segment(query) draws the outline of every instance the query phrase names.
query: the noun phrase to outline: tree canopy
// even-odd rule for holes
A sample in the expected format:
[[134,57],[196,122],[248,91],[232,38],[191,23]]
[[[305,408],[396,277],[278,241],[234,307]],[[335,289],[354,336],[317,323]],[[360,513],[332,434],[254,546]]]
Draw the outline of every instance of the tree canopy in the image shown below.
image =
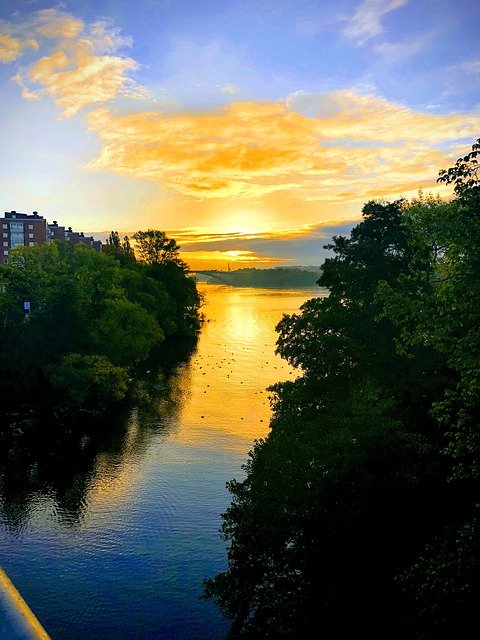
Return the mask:
[[[17,248],[12,252],[9,264],[0,266],[0,324],[2,331],[0,346],[0,367],[3,373],[0,385],[4,407],[51,397],[52,404],[68,408],[100,410],[124,396],[127,390],[128,370],[148,357],[153,348],[173,336],[193,336],[199,328],[201,319],[199,311],[201,300],[193,280],[189,278],[174,249],[164,254],[161,265],[137,262],[128,239],[120,240],[117,232],[111,232],[105,252],[99,253],[85,246],[61,242]],[[26,316],[23,309],[25,301],[30,302],[30,311]],[[168,247],[176,247],[175,241],[168,241]],[[163,231],[154,234],[164,237]]]
[[480,307],[480,225],[476,164],[477,145],[450,170],[440,172],[440,179],[455,183],[456,198],[448,203],[422,193],[413,201],[369,202],[363,207],[363,220],[348,237],[335,237],[328,247],[334,254],[324,262],[319,284],[330,289],[329,297],[307,301],[299,313],[284,317],[278,326],[277,352],[300,370],[298,379],[273,386],[273,415],[269,437],[257,442],[245,467],[246,479],[228,483],[233,502],[223,517],[222,534],[229,543],[227,570],[205,581],[205,597],[212,598],[231,620],[231,638],[300,638],[363,635],[372,638],[460,639],[470,636],[480,594],[479,497],[480,463]]
[[149,229],[149,230],[136,232],[133,237],[137,244],[137,250],[141,261],[149,265],[173,263],[186,268],[185,264],[179,257],[179,247],[174,239],[169,239],[163,231]]

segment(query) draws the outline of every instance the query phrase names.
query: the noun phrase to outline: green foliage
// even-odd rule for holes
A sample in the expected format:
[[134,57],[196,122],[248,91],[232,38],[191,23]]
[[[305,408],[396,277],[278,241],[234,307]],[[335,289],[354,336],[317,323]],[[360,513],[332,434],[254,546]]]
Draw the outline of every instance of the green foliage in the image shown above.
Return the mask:
[[[19,403],[41,401],[55,390],[63,389],[52,396],[52,401],[79,408],[83,402],[88,403],[88,408],[102,410],[108,400],[118,398],[108,386],[116,380],[120,398],[125,394],[123,371],[147,358],[153,348],[164,340],[166,336],[192,335],[198,330],[200,322],[199,308],[201,300],[194,284],[173,254],[171,263],[166,255],[161,263],[152,265],[137,263],[127,237],[122,243],[116,232],[111,232],[106,252],[99,253],[86,246],[58,242],[30,247],[19,247],[12,252],[9,264],[0,266],[0,325],[3,329],[0,344],[0,367],[3,373],[0,383],[0,392],[6,403],[18,407]],[[24,317],[23,301],[30,302],[31,312]],[[67,394],[65,381],[71,381],[71,394]]]
[[480,472],[480,261],[480,205],[476,172],[477,145],[451,169],[440,173],[440,180],[455,183],[456,200],[447,203],[422,193],[411,202],[368,202],[363,209],[363,219],[348,238],[335,237],[330,247],[334,256],[325,261],[319,283],[330,290],[329,298],[308,300],[299,313],[284,317],[278,326],[278,353],[302,372],[298,379],[274,385],[272,429],[267,439],[257,442],[245,469],[246,479],[229,483],[233,501],[223,518],[223,536],[230,542],[227,570],[205,582],[205,596],[213,599],[232,621],[230,637],[275,638],[364,635],[370,638],[468,638],[468,628],[476,618],[476,603],[480,594],[478,539],[478,507]]
[[480,137],[472,146],[472,150],[463,157],[459,158],[454,166],[448,169],[439,171],[438,182],[444,182],[448,184],[454,183],[454,190],[456,195],[460,196],[473,189],[478,189],[478,162],[477,158],[480,152]]
[[107,239],[103,252],[112,256],[123,266],[133,266],[136,262],[134,250],[131,246],[130,241],[128,236],[125,236],[122,242],[117,231],[112,231]]
[[87,407],[93,407],[105,410],[110,404],[122,400],[127,392],[127,372],[125,368],[115,366],[104,356],[70,353],[62,358],[58,363],[52,364],[47,367],[53,394],[58,395],[64,409],[76,411]]
[[103,304],[99,316],[92,323],[90,328],[91,348],[94,352],[107,356],[114,364],[129,365],[143,360],[147,357],[153,346],[164,339],[164,335],[151,313],[144,309],[139,304],[123,299],[107,299]]

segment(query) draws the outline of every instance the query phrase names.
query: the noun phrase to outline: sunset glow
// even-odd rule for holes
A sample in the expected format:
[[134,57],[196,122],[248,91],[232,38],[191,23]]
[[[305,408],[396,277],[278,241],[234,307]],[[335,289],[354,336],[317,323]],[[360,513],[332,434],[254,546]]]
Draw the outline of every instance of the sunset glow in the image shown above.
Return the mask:
[[[139,8],[115,9],[111,3],[75,2],[54,6],[47,2],[4,2],[0,11],[0,68],[6,100],[2,100],[2,137],[5,149],[0,191],[4,210],[32,211],[103,238],[112,230],[163,229],[171,233],[193,230],[196,240],[178,238],[193,269],[214,263],[222,269],[226,261],[259,265],[321,263],[323,239],[359,219],[362,204],[369,199],[411,197],[421,189],[450,194],[434,183],[439,169],[450,165],[460,150],[478,135],[478,41],[473,25],[480,16],[478,4],[469,0],[442,3],[345,0],[299,8],[295,2],[189,3],[139,3]],[[202,238],[202,229],[209,229],[214,238]]]

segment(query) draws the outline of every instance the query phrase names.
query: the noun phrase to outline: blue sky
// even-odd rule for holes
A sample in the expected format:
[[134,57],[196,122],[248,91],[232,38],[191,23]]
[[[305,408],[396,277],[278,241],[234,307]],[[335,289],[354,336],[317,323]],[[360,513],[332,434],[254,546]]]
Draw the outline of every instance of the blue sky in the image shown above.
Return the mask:
[[224,266],[227,260],[239,265],[316,264],[323,258],[322,246],[336,229],[345,232],[359,218],[363,202],[373,198],[413,197],[420,188],[437,190],[435,179],[439,169],[449,166],[480,135],[479,42],[480,3],[476,0],[350,0],[337,2],[249,1],[81,1],[60,3],[4,0],[0,7],[0,135],[3,143],[0,200],[3,210],[38,211],[46,217],[99,236],[113,228],[125,233],[153,226],[175,234],[193,266]]

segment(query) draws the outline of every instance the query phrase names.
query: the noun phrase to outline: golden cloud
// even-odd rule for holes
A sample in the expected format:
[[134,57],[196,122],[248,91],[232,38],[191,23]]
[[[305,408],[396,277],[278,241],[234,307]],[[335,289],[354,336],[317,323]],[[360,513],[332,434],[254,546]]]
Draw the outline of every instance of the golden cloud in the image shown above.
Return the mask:
[[40,96],[38,93],[29,89],[20,73],[18,73],[11,78],[15,83],[19,85],[22,91],[22,97],[27,100],[38,100]]
[[0,63],[6,63],[11,62],[17,59],[21,55],[22,49],[27,47],[32,48],[38,48],[38,42],[32,38],[23,39],[15,38],[8,34],[0,34]]
[[36,31],[42,36],[48,38],[62,38],[73,39],[78,37],[83,30],[85,25],[82,20],[78,19],[71,15],[54,9],[46,9],[36,12],[34,20],[34,26]]
[[88,165],[92,169],[111,170],[124,175],[162,181],[173,189],[196,198],[221,197],[233,198],[259,196],[285,189],[291,190],[301,187],[303,180],[296,182],[295,177],[323,173],[333,175],[346,169],[347,161],[336,153],[319,147],[317,127],[300,114],[290,111],[282,103],[234,103],[222,110],[200,114],[166,114],[155,112],[128,114],[115,114],[104,108],[89,114],[89,125],[105,143],[99,158]]
[[207,250],[183,251],[180,252],[182,259],[186,261],[190,268],[194,270],[206,269],[225,268],[227,263],[233,263],[237,269],[247,266],[259,265],[270,266],[280,265],[293,260],[292,259],[261,255],[251,250],[227,250],[223,251],[217,250]]
[[303,92],[297,92],[288,97],[286,101],[288,108],[307,116],[321,123],[321,135],[330,140],[343,139],[352,141],[377,142],[389,144],[398,144],[404,142],[414,142],[436,144],[461,138],[475,136],[479,123],[479,117],[460,114],[437,115],[413,111],[406,106],[394,103],[375,95],[363,95],[351,90],[343,90],[326,94],[311,94]]
[[113,56],[98,56],[91,54],[88,47],[78,43],[72,52],[58,51],[51,55],[42,58],[29,68],[27,76],[30,82],[40,85],[45,93],[52,96],[55,102],[62,110],[65,118],[71,117],[84,107],[96,103],[103,103],[114,99],[118,94],[123,92],[129,81],[127,72],[136,68],[136,64],[132,59]]
[[[201,227],[187,227],[167,229],[166,233],[168,237],[175,238],[181,247],[188,247],[192,245],[210,245],[218,243],[243,243],[253,240],[270,241],[286,241],[308,237],[327,238],[329,233],[323,230],[351,220],[351,215],[347,217],[300,225],[289,225],[282,229],[273,229],[258,231],[245,231],[227,232],[219,231],[218,227],[213,228]],[[111,231],[95,231],[95,237],[105,242]],[[133,235],[135,230],[119,230],[120,237]]]
[[229,260],[233,262],[252,262],[275,263],[284,262],[285,258],[278,258],[271,256],[261,256],[250,250],[231,250],[221,251],[217,250],[209,251],[198,251],[182,251],[182,257],[206,260]]
[[131,38],[121,36],[119,29],[104,21],[98,21],[88,25],[70,14],[54,9],[47,9],[36,12],[23,22],[18,24],[2,22],[0,28],[4,33],[0,34],[0,61],[9,62],[18,58],[25,46],[39,48],[39,42],[47,47],[48,55],[43,56],[26,69],[18,71],[12,79],[22,88],[22,95],[27,99],[35,99],[43,95],[50,95],[61,109],[65,118],[71,117],[88,105],[108,102],[120,95],[137,98],[145,96],[142,88],[135,86],[129,75],[138,66],[132,58],[112,54],[123,47],[131,45]]
[[339,223],[339,219],[319,223],[315,223],[293,226],[289,225],[288,228],[246,232],[245,231],[229,232],[222,232],[215,228],[186,228],[172,229],[167,231],[167,236],[175,238],[183,246],[201,243],[238,242],[243,242],[252,240],[275,241],[282,241],[309,236],[315,233],[322,235],[321,228],[335,225]]
[[9,62],[13,61],[20,55],[21,47],[21,42],[17,39],[13,38],[6,34],[0,34],[0,62]]
[[196,199],[256,197],[279,191],[298,193],[303,201],[361,201],[373,184],[387,195],[418,184],[425,187],[431,185],[439,168],[452,160],[436,146],[440,143],[452,143],[463,137],[474,137],[479,128],[480,117],[455,114],[439,116],[416,112],[376,96],[358,94],[350,90],[323,95],[295,94],[283,103],[233,103],[219,110],[200,113],[164,113],[156,111],[122,114],[105,108],[92,111],[88,116],[89,127],[98,134],[103,143],[100,156],[89,163],[88,169],[109,171],[131,177],[158,181],[173,190]]

